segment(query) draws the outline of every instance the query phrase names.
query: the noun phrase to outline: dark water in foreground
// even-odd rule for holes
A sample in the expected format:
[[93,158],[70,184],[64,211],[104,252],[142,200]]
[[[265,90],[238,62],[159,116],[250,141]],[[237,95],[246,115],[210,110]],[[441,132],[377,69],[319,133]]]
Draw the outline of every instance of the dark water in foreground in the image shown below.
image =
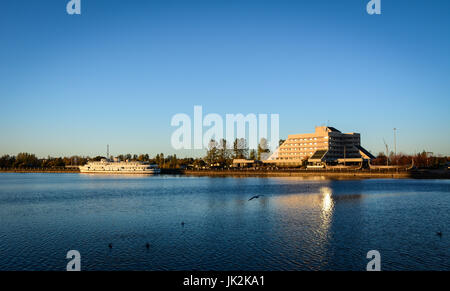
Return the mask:
[[[331,181],[322,179],[304,180],[297,178],[222,178],[157,176],[153,177],[93,176],[74,174],[12,174],[0,174],[0,270],[65,270],[68,261],[65,257],[68,250],[80,250],[82,270],[365,270],[367,262],[366,255],[369,250],[378,250],[381,254],[381,270],[450,270],[450,180],[369,180]],[[265,196],[248,202],[250,197],[257,194]],[[145,246],[148,241],[151,246],[147,251]],[[435,234],[442,230],[442,238]],[[114,244],[112,249],[107,248],[109,243]]]

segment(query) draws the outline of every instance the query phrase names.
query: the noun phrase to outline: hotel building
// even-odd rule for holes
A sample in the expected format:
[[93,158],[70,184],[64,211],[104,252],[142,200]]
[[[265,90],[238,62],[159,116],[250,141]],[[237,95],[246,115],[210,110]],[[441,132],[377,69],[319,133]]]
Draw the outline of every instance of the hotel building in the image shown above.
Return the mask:
[[360,164],[376,158],[361,146],[360,137],[360,133],[343,133],[332,127],[322,126],[315,128],[315,133],[289,135],[287,140],[264,162],[275,164],[281,166],[296,166],[303,165],[306,160],[310,166],[336,165],[339,164]]

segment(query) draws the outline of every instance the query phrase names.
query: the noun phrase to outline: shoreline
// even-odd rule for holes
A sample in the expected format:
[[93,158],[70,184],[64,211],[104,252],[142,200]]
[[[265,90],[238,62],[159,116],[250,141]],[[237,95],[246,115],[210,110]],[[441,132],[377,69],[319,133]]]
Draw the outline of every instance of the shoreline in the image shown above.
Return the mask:
[[305,178],[322,177],[333,179],[340,179],[344,180],[349,179],[368,179],[381,178],[400,179],[404,179],[411,178],[408,173],[364,173],[344,172],[306,171],[302,172],[292,171],[256,171],[252,172],[236,171],[190,171],[186,171],[184,175],[191,176],[204,176],[227,177],[303,177]]
[[[192,170],[170,169],[161,169],[161,174],[174,175],[199,176],[222,177],[304,177],[308,178],[315,177],[322,177],[334,179],[374,179],[378,178],[393,179],[450,179],[450,170],[422,170],[400,171],[383,171],[355,170],[343,170],[339,171],[321,170],[261,170],[243,169],[221,170]],[[71,173],[76,174],[81,172],[75,169],[19,169],[9,170],[1,169],[0,173]]]
[[224,176],[247,177],[304,177],[308,178],[315,177],[323,177],[335,179],[374,179],[378,178],[393,179],[450,179],[450,171],[435,171],[431,170],[419,171],[390,171],[386,172],[366,171],[316,171],[312,170],[276,171],[240,170],[232,170],[210,171],[206,170],[202,171],[198,171],[186,170],[183,174],[191,176],[218,176],[226,177]]
[[61,169],[13,169],[11,170],[0,170],[0,173],[80,173],[80,171],[79,170]]

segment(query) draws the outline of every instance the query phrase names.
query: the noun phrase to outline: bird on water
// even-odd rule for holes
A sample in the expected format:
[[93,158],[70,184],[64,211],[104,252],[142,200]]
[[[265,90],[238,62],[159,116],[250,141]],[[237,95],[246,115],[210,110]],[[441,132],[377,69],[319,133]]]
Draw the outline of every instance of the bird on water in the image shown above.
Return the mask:
[[183,222],[181,222],[181,224],[184,228],[185,223]]
[[147,241],[146,246],[146,248],[149,249],[150,247],[150,245]]
[[108,245],[109,249],[112,249],[112,243],[109,243]]
[[247,201],[251,201],[251,200],[260,198],[260,197],[264,195],[256,195],[252,197]]
[[443,232],[439,231],[437,233],[438,236],[442,237],[442,233]]

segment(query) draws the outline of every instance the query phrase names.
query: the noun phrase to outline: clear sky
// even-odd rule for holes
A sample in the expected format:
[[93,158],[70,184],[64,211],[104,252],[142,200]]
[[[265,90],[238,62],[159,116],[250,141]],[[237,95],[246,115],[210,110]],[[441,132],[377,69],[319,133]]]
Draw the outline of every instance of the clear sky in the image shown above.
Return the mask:
[[0,8],[0,154],[14,154],[25,151],[44,156],[105,154],[106,144],[111,144],[111,153],[177,153],[181,156],[187,153],[172,150],[169,139],[175,129],[169,125],[175,113],[193,114],[193,105],[202,105],[205,113],[280,113],[280,135],[312,132],[317,125],[328,124],[346,132],[361,132],[363,146],[374,153],[384,150],[383,139],[393,146],[393,127],[398,128],[398,151],[409,153],[425,150],[440,154],[450,155],[450,1],[400,0],[382,0],[382,15],[368,15],[365,8],[368,0],[294,0],[178,0],[141,1],[137,0],[82,0],[82,16],[71,16],[66,13],[67,0],[2,0]]

